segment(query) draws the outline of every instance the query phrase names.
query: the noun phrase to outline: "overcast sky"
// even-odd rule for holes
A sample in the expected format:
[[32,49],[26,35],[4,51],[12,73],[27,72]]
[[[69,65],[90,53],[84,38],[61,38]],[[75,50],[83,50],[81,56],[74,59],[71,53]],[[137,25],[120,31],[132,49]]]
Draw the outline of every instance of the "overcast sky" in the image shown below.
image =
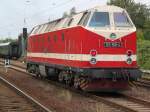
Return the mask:
[[[47,22],[48,20],[52,20],[58,18],[62,16],[63,12],[68,11],[74,6],[76,7],[77,11],[79,11],[87,9],[94,6],[101,5],[106,5],[107,0],[0,0],[0,39],[3,38],[9,37],[13,38],[17,38],[18,34],[21,33],[23,27],[25,26],[29,28],[30,31],[33,26],[34,26],[41,23]],[[136,2],[141,2],[150,5],[150,0],[136,0]],[[26,22],[26,24],[23,23]]]

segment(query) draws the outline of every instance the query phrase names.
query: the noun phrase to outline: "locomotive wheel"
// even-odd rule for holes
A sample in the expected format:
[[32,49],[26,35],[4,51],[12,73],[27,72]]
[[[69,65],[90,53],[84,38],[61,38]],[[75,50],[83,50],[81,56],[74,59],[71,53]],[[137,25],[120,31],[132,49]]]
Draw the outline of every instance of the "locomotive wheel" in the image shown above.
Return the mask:
[[30,73],[31,73],[30,69],[30,65],[28,63],[27,66],[27,72]]
[[72,81],[73,80],[69,79],[67,81],[66,79],[66,84],[70,86],[72,86]]
[[74,88],[79,89],[80,87],[80,82],[78,77],[75,77],[74,80],[74,85],[73,83],[74,87]]
[[39,78],[42,79],[46,78],[40,74],[39,73]]
[[40,77],[40,73],[39,68],[37,65],[35,71],[36,77]]

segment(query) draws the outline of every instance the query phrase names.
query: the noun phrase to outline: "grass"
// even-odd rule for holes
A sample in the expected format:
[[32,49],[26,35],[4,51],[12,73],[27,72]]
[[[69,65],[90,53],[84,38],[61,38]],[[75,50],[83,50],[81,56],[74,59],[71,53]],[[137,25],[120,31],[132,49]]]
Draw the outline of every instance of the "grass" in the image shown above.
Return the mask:
[[140,68],[145,69],[149,69],[150,71],[150,41],[146,40],[141,40],[143,41],[139,41],[137,46],[138,48],[137,49],[138,57],[137,55],[138,59],[138,63],[140,67]]

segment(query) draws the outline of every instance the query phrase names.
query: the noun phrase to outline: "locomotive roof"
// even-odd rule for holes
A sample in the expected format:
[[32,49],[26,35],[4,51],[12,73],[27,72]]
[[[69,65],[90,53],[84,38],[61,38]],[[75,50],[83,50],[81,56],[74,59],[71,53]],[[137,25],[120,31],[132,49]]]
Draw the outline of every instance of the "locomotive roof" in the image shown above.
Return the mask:
[[[83,11],[69,16],[60,18],[46,23],[38,25],[33,28],[30,33],[31,35],[40,34],[48,32],[53,31],[64,28],[68,27],[72,27],[77,25],[85,12],[92,12],[96,11],[103,12],[121,12],[125,10],[121,8],[120,7],[111,5],[112,6],[107,5],[105,6],[97,6],[93,8],[86,10]],[[71,26],[69,22],[71,21],[71,22]],[[74,21],[73,23],[72,21],[73,19]]]
[[118,12],[125,10],[122,8],[117,6],[111,5],[108,5],[104,6],[97,6],[93,8],[89,9],[90,10],[96,10],[104,12],[107,11],[108,12],[112,12],[110,11],[114,12],[116,11],[116,12],[120,11]]
[[[112,5],[107,5],[105,6],[96,6],[93,8],[88,9],[77,13],[75,14],[74,15],[85,12],[89,12],[95,10],[102,11],[103,12],[107,11],[105,12],[116,11],[122,12],[124,9],[120,7]],[[46,24],[51,23],[57,21],[58,21],[64,18],[64,17],[60,18],[59,18],[52,21],[49,21],[49,22],[37,25],[35,27]],[[66,16],[65,18],[67,18]]]

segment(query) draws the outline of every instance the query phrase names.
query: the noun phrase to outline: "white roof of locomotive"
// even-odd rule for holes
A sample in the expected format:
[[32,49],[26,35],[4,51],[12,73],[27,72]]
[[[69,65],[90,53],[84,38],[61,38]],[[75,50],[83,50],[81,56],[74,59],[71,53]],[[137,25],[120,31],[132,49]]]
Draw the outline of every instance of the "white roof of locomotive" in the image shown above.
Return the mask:
[[[73,20],[75,20],[73,24],[69,26],[72,27],[76,26],[79,21],[81,18],[83,13],[86,12],[96,12],[94,11],[101,12],[122,12],[126,10],[117,6],[110,5],[102,6],[98,5],[100,6],[97,6],[93,8],[85,10],[81,12],[79,12],[71,16],[65,17],[66,18],[61,18],[51,21],[47,23],[41,24],[34,27],[34,28],[41,29],[37,32],[35,33],[38,34],[39,34],[48,32],[57,30],[62,29],[67,27],[68,26],[64,26],[66,22],[67,21],[71,19],[72,18],[76,18]],[[48,25],[51,27],[51,30],[44,32],[45,29],[47,24]],[[54,26],[52,25],[55,24],[55,22],[59,21],[57,20],[61,20],[61,24],[58,24]],[[45,25],[45,26],[43,29],[37,28],[43,25]],[[32,32],[30,35],[34,35]],[[53,26],[50,26],[51,25]]]
[[108,5],[104,6],[97,6],[91,9],[88,9],[88,11],[97,10],[97,11],[106,12],[121,12],[125,10],[125,9],[122,8],[117,6],[111,5]]

